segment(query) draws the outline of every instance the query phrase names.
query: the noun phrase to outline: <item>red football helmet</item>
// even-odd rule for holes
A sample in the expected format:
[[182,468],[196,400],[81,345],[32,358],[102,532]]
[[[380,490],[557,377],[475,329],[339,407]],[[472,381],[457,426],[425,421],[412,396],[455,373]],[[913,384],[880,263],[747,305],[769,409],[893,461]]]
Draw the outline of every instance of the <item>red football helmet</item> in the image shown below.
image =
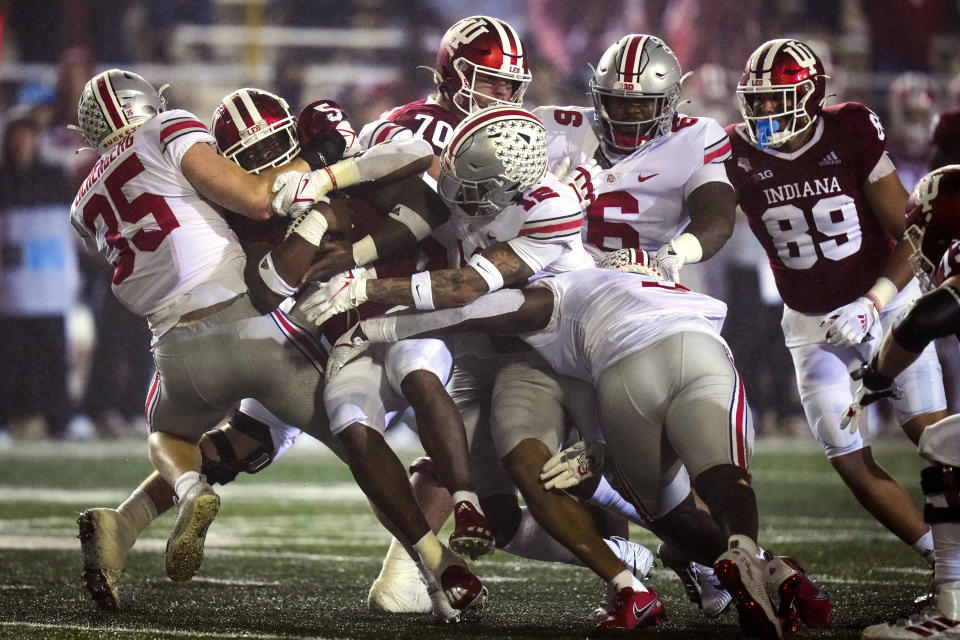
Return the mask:
[[[778,39],[765,42],[751,54],[736,90],[740,110],[750,137],[759,148],[778,147],[811,127],[823,109],[826,96],[826,74],[821,60],[808,45],[793,39]],[[771,112],[763,111],[761,102],[775,102],[776,108]]]
[[928,292],[939,285],[937,272],[944,254],[953,241],[960,239],[960,165],[948,165],[923,176],[914,189],[907,204],[905,237],[909,241],[914,252],[910,258],[911,265],[922,287]]
[[[439,90],[444,93],[463,114],[467,115],[481,108],[492,105],[503,106],[522,103],[523,95],[532,77],[528,67],[527,57],[517,32],[507,23],[497,18],[482,16],[473,16],[457,21],[445,34],[439,47],[436,61],[435,78]],[[479,73],[508,82],[512,85],[512,94],[507,101],[476,91],[475,84]],[[483,99],[478,102],[478,95]]]
[[257,173],[267,168],[279,166],[296,157],[301,148],[296,133],[296,120],[290,112],[286,101],[271,93],[259,89],[245,88],[236,91],[223,98],[214,112],[211,127],[221,154],[235,162],[248,172]]

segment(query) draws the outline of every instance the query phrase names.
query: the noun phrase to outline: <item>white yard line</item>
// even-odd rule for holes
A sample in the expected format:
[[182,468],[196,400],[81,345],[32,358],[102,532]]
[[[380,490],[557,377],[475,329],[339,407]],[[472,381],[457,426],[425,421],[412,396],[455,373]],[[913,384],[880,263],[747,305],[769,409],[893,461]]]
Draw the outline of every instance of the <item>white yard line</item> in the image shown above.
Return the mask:
[[118,633],[138,635],[145,635],[149,637],[155,637],[159,635],[177,635],[187,638],[222,638],[227,639],[238,638],[268,640],[279,640],[297,638],[304,640],[330,640],[325,636],[300,636],[265,634],[245,632],[233,633],[216,633],[188,630],[110,626],[97,627],[74,624],[61,624],[0,621],[0,628],[25,629],[76,630],[95,632],[108,632],[112,634]]

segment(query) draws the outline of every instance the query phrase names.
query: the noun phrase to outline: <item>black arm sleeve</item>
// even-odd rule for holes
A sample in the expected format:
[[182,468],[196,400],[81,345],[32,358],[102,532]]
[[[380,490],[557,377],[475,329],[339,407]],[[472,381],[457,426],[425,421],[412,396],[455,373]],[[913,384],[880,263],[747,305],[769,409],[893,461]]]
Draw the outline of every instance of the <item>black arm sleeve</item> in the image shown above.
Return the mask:
[[893,329],[893,337],[903,348],[914,353],[919,353],[934,339],[960,332],[960,292],[948,285],[939,288],[919,298],[912,303],[905,314]]

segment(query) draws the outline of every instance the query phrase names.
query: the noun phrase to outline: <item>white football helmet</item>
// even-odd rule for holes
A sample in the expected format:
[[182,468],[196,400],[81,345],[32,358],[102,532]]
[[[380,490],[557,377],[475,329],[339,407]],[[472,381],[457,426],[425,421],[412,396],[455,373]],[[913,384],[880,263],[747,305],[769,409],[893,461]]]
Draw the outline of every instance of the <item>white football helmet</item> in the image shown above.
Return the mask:
[[486,217],[496,215],[519,195],[539,182],[546,175],[547,161],[544,125],[532,114],[520,108],[495,106],[476,112],[457,126],[441,157],[441,171],[438,181],[438,194],[460,215],[470,217]]
[[[588,85],[601,131],[601,141],[605,148],[619,154],[629,153],[657,137],[669,132],[680,100],[681,83],[686,78],[673,51],[660,39],[652,35],[632,34],[623,37],[604,52]],[[611,114],[610,99],[655,100],[651,116],[640,119],[616,119]]]
[[83,89],[78,106],[78,119],[79,129],[85,142],[100,153],[110,149],[143,122],[166,110],[166,101],[150,83],[138,74],[126,70],[110,69],[94,76]]

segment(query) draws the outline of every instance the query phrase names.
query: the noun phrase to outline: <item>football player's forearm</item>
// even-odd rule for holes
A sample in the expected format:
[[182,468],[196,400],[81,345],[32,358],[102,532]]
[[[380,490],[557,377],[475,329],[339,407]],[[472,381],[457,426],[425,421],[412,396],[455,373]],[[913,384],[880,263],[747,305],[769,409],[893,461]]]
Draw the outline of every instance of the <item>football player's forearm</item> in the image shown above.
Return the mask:
[[[463,269],[448,269],[429,272],[430,286],[434,308],[444,308],[466,305],[488,291],[487,284],[473,268],[468,267]],[[409,278],[371,279],[367,284],[366,291],[368,301],[392,305],[405,305],[411,307],[418,306],[414,297],[414,285]]]
[[710,258],[724,245],[732,234],[735,225],[737,200],[736,193],[730,185],[720,182],[711,182],[698,187],[690,196],[686,205],[691,219],[684,232],[693,234],[700,243],[702,252],[701,261]]
[[885,266],[881,277],[888,278],[896,287],[899,292],[914,276],[914,274],[909,262],[909,257],[914,252],[908,241],[901,239],[897,244],[889,257]]

